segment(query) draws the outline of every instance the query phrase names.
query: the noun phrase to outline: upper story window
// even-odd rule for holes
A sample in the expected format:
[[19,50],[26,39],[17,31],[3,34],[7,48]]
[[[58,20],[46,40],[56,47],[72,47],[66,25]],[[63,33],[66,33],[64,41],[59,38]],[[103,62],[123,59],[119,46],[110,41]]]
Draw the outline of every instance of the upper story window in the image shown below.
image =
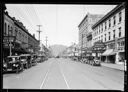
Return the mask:
[[101,34],[103,31],[103,23],[101,26]]
[[117,24],[116,23],[116,16],[114,16],[113,19],[113,25]]
[[103,43],[103,35],[101,35],[101,40]]
[[109,19],[109,27],[111,27],[111,19]]
[[105,35],[105,42],[106,40],[106,33]]
[[119,16],[119,24],[121,22],[122,18],[122,13],[120,11]]
[[6,33],[7,31],[6,27],[6,24],[5,22],[4,29],[4,35],[8,34]]
[[111,36],[110,32],[109,31],[109,41]]
[[107,29],[106,20],[105,22],[105,31]]
[[119,37],[121,37],[121,26],[119,29]]
[[115,30],[113,30],[113,39],[115,39]]
[[99,24],[99,35],[101,31],[101,26]]

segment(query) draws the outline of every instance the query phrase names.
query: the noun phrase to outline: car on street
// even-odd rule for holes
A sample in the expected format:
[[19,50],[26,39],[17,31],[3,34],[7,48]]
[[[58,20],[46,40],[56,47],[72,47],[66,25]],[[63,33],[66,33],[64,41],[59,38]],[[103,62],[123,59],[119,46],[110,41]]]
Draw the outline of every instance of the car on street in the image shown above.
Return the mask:
[[23,66],[26,70],[28,68],[28,64],[27,57],[28,59],[28,54],[21,54],[20,56],[22,64],[23,62]]
[[95,66],[101,66],[100,58],[99,60],[96,56],[95,58],[90,60],[89,63],[90,61],[90,65]]
[[36,55],[32,55],[31,60],[31,65],[33,66],[37,65],[37,61],[36,60],[37,56]]
[[5,62],[4,58],[3,61],[3,73],[6,73],[7,71],[7,62]]
[[7,68],[6,71],[8,72],[12,72],[10,71],[14,72],[19,73],[19,72],[24,70],[23,65],[23,63],[21,61],[20,56],[8,56],[6,60],[7,64]]
[[41,57],[37,57],[36,60],[37,63],[39,63],[43,60],[42,59]]

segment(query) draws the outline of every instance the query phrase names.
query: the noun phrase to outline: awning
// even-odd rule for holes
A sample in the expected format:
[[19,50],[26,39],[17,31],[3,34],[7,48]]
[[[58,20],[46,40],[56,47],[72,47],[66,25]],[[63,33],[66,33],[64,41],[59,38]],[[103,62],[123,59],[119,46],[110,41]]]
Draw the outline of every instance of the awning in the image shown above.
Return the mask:
[[111,55],[111,54],[113,51],[113,49],[109,49],[105,51],[101,56],[106,56]]

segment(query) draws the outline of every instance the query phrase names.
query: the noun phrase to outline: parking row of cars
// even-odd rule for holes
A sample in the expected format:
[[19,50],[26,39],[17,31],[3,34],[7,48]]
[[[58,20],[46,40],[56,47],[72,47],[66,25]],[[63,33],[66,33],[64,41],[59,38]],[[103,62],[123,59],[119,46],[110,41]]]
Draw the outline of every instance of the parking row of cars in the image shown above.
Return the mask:
[[22,70],[27,69],[33,66],[37,65],[37,63],[40,63],[46,60],[47,58],[43,56],[38,56],[35,54],[23,54],[19,55],[13,56],[8,56],[8,57],[3,59],[3,73],[10,72],[12,71],[18,73],[21,71],[24,71]]
[[97,57],[90,56],[86,57],[82,59],[81,60],[82,63],[91,64],[89,65],[96,66],[101,66],[101,63],[99,58]]

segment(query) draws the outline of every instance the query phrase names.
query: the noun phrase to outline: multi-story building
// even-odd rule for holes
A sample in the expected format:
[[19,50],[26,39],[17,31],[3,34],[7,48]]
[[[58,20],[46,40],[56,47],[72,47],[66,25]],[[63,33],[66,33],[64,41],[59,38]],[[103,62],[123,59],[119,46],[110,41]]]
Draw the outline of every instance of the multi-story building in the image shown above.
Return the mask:
[[78,26],[79,30],[79,44],[81,48],[82,50],[82,48],[86,48],[87,47],[88,48],[92,46],[91,39],[92,41],[92,33],[91,35],[92,29],[92,25],[97,22],[97,21],[103,17],[103,15],[93,14],[88,13],[81,22]]
[[[11,15],[10,17],[7,11],[5,12],[4,13],[4,25],[3,40],[3,53],[4,57],[11,55],[26,53],[32,53],[30,52],[34,53],[38,51],[39,49],[39,43],[38,39],[37,41],[35,37],[31,35],[21,22],[17,20],[13,17],[12,19]],[[31,49],[32,51],[29,50]]]
[[93,31],[92,36],[93,34],[93,38],[92,43],[96,42],[100,40],[106,44],[106,48],[107,50],[102,54],[103,58],[103,61],[115,63],[120,63],[121,59],[124,59],[125,57],[124,53],[125,51],[124,52],[125,42],[125,5],[123,2],[122,4],[117,6],[112,10],[108,13],[101,19],[92,26]]
[[34,35],[33,36],[30,34],[28,34],[28,43],[29,49],[28,47],[29,52],[34,53],[39,53],[37,52],[39,49],[39,40],[36,39]]

